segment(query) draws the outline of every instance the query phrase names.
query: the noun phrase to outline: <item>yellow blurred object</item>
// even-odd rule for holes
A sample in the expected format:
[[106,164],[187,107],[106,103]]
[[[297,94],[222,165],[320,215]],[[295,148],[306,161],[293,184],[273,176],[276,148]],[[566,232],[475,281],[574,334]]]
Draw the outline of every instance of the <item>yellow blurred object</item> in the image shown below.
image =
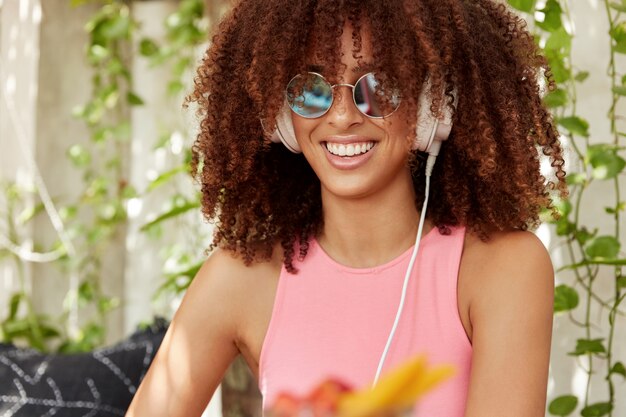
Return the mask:
[[379,415],[389,415],[400,412],[413,406],[421,396],[454,374],[454,367],[447,365],[442,365],[432,368],[428,368],[425,355],[421,355],[395,369],[383,377],[375,387],[345,394],[340,398],[337,410],[337,417],[369,417]]

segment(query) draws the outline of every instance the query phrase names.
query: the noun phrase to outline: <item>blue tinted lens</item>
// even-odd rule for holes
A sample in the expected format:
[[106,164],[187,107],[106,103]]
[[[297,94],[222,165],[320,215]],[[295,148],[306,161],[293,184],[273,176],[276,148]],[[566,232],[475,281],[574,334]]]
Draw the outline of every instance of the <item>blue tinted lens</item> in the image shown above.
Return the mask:
[[298,75],[291,80],[287,87],[287,100],[290,107],[294,112],[306,118],[314,118],[319,117],[326,113],[332,104],[332,88],[324,78],[317,74],[313,73],[309,73],[305,75]]

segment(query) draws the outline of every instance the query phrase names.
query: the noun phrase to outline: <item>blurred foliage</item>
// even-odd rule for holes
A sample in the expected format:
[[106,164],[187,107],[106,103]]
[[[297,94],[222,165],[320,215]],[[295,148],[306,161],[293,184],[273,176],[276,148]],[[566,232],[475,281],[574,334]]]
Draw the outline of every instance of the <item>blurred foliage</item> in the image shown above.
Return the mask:
[[[556,233],[567,248],[570,263],[559,270],[573,272],[573,280],[564,276],[565,283],[558,285],[555,290],[554,312],[557,316],[566,315],[580,330],[575,346],[568,352],[554,352],[573,356],[587,376],[585,394],[579,407],[579,398],[569,393],[562,394],[549,403],[548,413],[558,416],[568,416],[580,407],[580,416],[612,416],[616,398],[615,378],[622,381],[626,376],[624,365],[614,354],[616,320],[625,314],[620,308],[626,295],[626,277],[622,274],[626,259],[620,239],[620,227],[626,203],[620,195],[620,176],[624,175],[626,163],[624,157],[626,130],[623,117],[616,114],[617,105],[626,95],[626,72],[617,70],[616,55],[626,54],[626,19],[622,13],[626,13],[626,0],[617,1],[605,0],[599,2],[606,10],[607,23],[606,41],[610,48],[607,65],[607,73],[611,81],[609,94],[611,101],[607,116],[612,137],[603,139],[591,138],[590,123],[577,112],[577,89],[579,84],[586,81],[590,73],[576,67],[571,54],[572,44],[575,40],[568,0],[508,0],[509,4],[525,14],[526,20],[536,28],[535,37],[548,59],[557,88],[544,97],[545,104],[551,109],[562,134],[574,151],[575,158],[566,177],[571,193],[567,200],[556,202],[561,219],[554,221],[546,215],[545,219],[554,224]],[[594,216],[609,216],[608,224],[613,224],[613,234],[600,234],[598,229],[581,223],[580,212],[591,208],[581,204],[583,195],[607,182],[611,183],[615,191],[613,204]],[[593,288],[602,273],[612,278],[613,296],[603,300]],[[591,404],[589,395],[592,384],[607,384],[608,399]],[[604,318],[608,319],[609,327],[605,334],[591,319],[591,310],[598,306]],[[596,368],[597,363],[605,366],[603,379],[592,378],[601,371]],[[588,358],[585,366],[579,361],[581,357]],[[574,316],[582,311],[583,319]]]
[[[189,191],[190,139],[185,137],[180,126],[165,126],[161,135],[155,139],[154,153],[165,152],[176,161],[176,166],[158,175],[145,190],[137,190],[129,184],[127,167],[130,156],[131,124],[129,107],[145,105],[143,98],[134,91],[130,65],[134,49],[151,62],[151,68],[168,67],[172,76],[162,92],[171,100],[173,108],[181,108],[181,96],[195,64],[198,50],[207,39],[207,23],[203,0],[182,0],[163,23],[166,38],[161,44],[142,35],[141,24],[133,16],[130,2],[115,0],[71,0],[72,6],[77,7],[88,3],[99,6],[84,27],[90,38],[85,49],[86,59],[92,71],[91,97],[87,102],[73,109],[73,115],[89,128],[90,140],[74,141],[67,146],[67,157],[82,179],[83,187],[74,201],[54,197],[61,218],[78,253],[76,257],[69,257],[60,239],[53,247],[59,254],[51,262],[67,276],[78,276],[78,286],[68,292],[63,303],[64,313],[59,317],[49,317],[37,314],[25,285],[22,256],[18,250],[10,251],[0,247],[0,259],[11,257],[19,274],[21,289],[10,297],[9,312],[1,312],[4,318],[0,324],[0,341],[25,344],[43,351],[77,352],[91,350],[104,343],[107,331],[105,321],[107,314],[120,305],[120,299],[102,291],[103,267],[108,255],[125,238],[129,202],[146,198],[158,188],[170,194],[161,214],[140,229],[149,238],[162,239],[161,227],[167,222],[197,223],[197,216],[190,219],[188,214],[199,207],[198,193]],[[6,213],[0,213],[8,226],[6,240],[18,249],[25,238],[19,231],[37,216],[45,214],[42,204],[29,205],[27,201],[38,200],[36,189],[24,190],[14,183],[6,185]],[[167,244],[162,252],[165,257],[162,287],[155,292],[155,297],[164,293],[178,294],[186,289],[202,261],[202,253],[193,255],[179,244]],[[203,237],[194,224],[187,224],[194,235],[190,245],[201,250]],[[68,331],[71,311],[80,311],[81,328]],[[174,145],[185,152],[172,152]]]

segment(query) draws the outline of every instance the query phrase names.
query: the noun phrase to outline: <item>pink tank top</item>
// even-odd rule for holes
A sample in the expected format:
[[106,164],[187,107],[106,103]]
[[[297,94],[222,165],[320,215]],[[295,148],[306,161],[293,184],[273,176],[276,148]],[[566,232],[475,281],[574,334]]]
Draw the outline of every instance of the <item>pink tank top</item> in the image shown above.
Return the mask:
[[[320,382],[332,376],[359,388],[370,386],[396,315],[404,278],[413,247],[390,262],[371,268],[354,268],[343,266],[329,257],[313,238],[304,261],[294,263],[299,270],[294,276],[282,268],[269,327],[262,347],[259,366],[259,387],[263,396],[263,408],[269,408],[279,392],[288,392],[298,396],[305,396]],[[431,365],[442,363],[451,364],[456,368],[455,376],[442,383],[420,401],[414,412],[414,417],[460,417],[464,415],[471,365],[472,348],[460,320],[457,304],[457,279],[465,232],[465,227],[450,227],[451,235],[441,235],[436,227],[422,238],[410,281],[403,313],[386,360],[382,374],[419,353],[425,353]]]

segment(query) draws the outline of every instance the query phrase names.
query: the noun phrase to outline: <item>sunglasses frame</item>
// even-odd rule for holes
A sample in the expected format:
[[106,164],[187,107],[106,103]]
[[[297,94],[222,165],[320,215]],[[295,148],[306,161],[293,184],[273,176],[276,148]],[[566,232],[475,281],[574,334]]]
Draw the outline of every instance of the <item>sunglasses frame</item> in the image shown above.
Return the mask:
[[342,86],[350,87],[352,92],[352,99],[355,106],[360,113],[369,118],[374,119],[383,119],[390,116],[400,107],[401,99],[402,98],[398,97],[398,104],[389,114],[382,116],[371,116],[362,112],[356,101],[355,94],[355,89],[359,82],[369,75],[372,75],[376,79],[374,72],[369,72],[361,76],[354,84],[344,83],[332,84],[322,75],[316,72],[309,71],[305,74],[310,74],[320,77],[330,88],[331,93],[331,101],[329,106],[324,112],[317,116],[306,116],[299,113],[294,110],[289,103],[288,89],[290,84],[299,77],[303,77],[304,74],[299,74],[295,76],[290,80],[285,89],[285,97],[291,111],[301,117],[308,119],[316,119],[322,117],[331,109],[334,102],[334,88]]

